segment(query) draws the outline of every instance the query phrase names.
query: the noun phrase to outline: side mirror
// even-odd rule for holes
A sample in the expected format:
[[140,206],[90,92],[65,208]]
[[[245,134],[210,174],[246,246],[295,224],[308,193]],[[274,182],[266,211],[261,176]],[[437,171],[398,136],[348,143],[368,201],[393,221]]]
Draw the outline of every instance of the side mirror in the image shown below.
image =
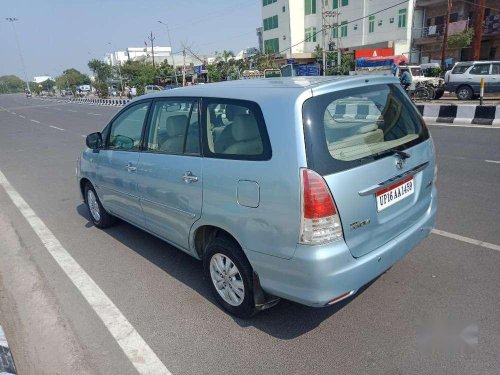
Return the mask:
[[102,147],[103,143],[102,140],[102,136],[100,132],[90,133],[86,138],[86,143],[87,147],[94,150]]

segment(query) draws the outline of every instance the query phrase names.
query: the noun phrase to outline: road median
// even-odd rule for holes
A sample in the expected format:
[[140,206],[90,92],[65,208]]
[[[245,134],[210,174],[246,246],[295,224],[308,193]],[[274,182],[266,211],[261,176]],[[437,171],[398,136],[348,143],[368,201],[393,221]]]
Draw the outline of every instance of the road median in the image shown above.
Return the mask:
[[427,122],[448,124],[455,125],[490,125],[493,127],[500,127],[500,106],[461,104],[445,104],[447,105],[428,103],[424,104],[417,104],[416,106],[421,114]]

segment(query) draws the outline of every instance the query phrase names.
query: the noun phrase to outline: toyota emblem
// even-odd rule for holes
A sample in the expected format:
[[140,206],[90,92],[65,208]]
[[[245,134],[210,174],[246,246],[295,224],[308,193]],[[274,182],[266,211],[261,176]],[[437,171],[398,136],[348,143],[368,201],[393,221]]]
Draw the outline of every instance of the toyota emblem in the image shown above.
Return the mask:
[[405,165],[405,163],[406,163],[404,159],[400,158],[398,158],[395,162],[395,164],[398,169],[402,169]]

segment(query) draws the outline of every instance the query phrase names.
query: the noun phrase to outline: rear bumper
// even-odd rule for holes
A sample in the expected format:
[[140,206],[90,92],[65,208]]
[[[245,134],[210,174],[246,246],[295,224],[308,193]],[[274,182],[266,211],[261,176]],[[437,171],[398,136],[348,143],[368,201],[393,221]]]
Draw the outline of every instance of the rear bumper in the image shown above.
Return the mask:
[[246,252],[250,262],[259,276],[263,290],[271,294],[303,304],[316,307],[326,306],[331,300],[351,291],[356,292],[364,285],[368,283],[383,273],[427,237],[435,226],[437,203],[437,192],[433,186],[431,202],[425,214],[409,228],[398,236],[382,246],[359,258],[353,258],[347,246],[343,241],[321,246],[308,246],[298,245],[294,257],[288,260],[250,251]]

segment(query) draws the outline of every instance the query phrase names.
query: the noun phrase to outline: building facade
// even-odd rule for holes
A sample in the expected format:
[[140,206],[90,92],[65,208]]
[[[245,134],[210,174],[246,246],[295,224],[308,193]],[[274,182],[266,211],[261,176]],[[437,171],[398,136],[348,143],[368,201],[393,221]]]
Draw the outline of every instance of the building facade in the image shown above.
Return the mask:
[[[416,0],[415,17],[413,24],[413,59],[422,63],[435,62],[440,63],[446,14],[447,10],[447,0]],[[484,14],[480,56],[480,60],[500,60],[500,0],[486,0]],[[451,8],[448,32],[449,37],[475,27],[474,22],[474,13],[476,9],[473,2],[454,1]],[[457,61],[463,61],[472,60],[472,47],[458,48],[452,48],[448,45],[447,52],[445,56],[448,66]]]
[[410,0],[406,3],[398,5],[402,0],[262,0],[263,35],[264,53],[278,53],[287,58],[311,58],[317,46],[332,50],[340,49],[350,51],[362,49],[389,48],[396,54],[402,54],[408,57],[410,53],[413,12],[415,0]]
[[[118,64],[123,65],[126,61],[130,60],[135,61],[147,61],[152,62],[153,56],[153,51],[151,47],[145,47],[129,47],[124,51],[116,51],[105,54],[104,58],[104,62],[108,64],[113,66]],[[171,47],[154,46],[154,59],[156,63],[159,63],[166,60],[171,60]]]

